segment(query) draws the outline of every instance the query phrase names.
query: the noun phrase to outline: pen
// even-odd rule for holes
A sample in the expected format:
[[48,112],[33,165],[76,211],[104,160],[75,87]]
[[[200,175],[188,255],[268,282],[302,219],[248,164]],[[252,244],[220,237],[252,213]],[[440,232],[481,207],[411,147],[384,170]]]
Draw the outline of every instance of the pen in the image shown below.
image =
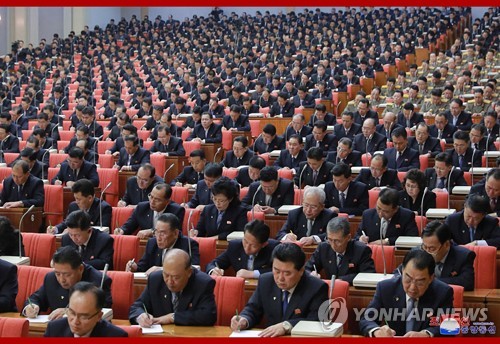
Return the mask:
[[215,264],[216,268],[220,269],[218,264],[216,261]]
[[237,332],[240,332],[240,327],[239,323],[240,319],[238,312],[238,309],[236,309],[236,320],[238,323]]
[[135,262],[135,257],[130,261],[129,262],[129,268],[131,269],[133,265]]
[[33,303],[32,303],[30,298],[28,298],[28,300],[30,307],[34,308],[34,307]]
[[149,320],[149,314],[144,303],[143,302],[143,307],[146,315]]
[[317,272],[317,270],[315,265],[313,263],[314,272],[318,273]]
[[367,235],[365,233],[362,229],[362,235],[365,236]]

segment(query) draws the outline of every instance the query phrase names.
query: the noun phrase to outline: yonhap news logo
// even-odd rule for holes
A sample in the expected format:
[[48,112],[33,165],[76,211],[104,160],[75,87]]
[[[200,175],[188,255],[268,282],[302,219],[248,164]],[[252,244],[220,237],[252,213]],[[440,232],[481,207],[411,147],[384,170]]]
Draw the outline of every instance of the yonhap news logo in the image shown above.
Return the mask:
[[320,306],[318,310],[318,317],[322,327],[323,331],[330,332],[337,327],[333,323],[338,323],[345,324],[348,318],[348,314],[347,303],[345,299],[341,297],[336,298],[327,300],[323,302]]

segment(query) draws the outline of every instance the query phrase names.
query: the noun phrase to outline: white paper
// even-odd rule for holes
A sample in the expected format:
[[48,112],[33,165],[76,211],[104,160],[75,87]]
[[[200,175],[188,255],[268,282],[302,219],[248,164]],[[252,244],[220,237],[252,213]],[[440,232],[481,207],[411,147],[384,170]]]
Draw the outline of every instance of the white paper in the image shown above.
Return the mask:
[[35,318],[26,318],[28,319],[30,323],[48,323],[49,321],[49,315],[39,315]]
[[[162,326],[158,324],[153,324],[150,328],[142,327],[141,328],[143,334],[153,334],[162,333],[164,332]],[[137,327],[141,327],[138,325],[133,325],[133,326]]]
[[236,331],[232,332],[230,336],[228,337],[239,338],[252,338],[259,337],[259,334],[263,331],[257,330],[243,330],[238,332]]
[[143,272],[134,272],[134,279],[147,279],[147,277],[145,273]]

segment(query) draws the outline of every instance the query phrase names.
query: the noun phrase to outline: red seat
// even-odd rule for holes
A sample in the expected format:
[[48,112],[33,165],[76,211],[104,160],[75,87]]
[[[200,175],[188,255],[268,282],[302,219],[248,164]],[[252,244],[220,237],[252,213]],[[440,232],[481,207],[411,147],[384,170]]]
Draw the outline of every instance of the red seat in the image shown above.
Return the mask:
[[111,149],[115,143],[114,141],[99,141],[98,145],[97,146],[97,150],[99,155],[104,154],[107,150],[111,150]]
[[260,125],[261,124],[260,120],[256,119],[258,120],[252,119],[254,120],[249,120],[251,130],[251,134],[253,138],[254,138],[258,137],[261,132]]
[[238,173],[239,170],[235,168],[223,168],[223,176],[225,176],[231,179],[235,179],[237,177]]
[[31,266],[21,265],[18,268],[18,292],[16,296],[16,305],[18,310],[22,311],[24,304],[28,297],[41,287],[44,281],[45,275],[53,270],[51,268]]
[[106,194],[104,196],[105,201],[109,203],[112,206],[116,206],[119,198],[119,179],[118,170],[114,168],[100,168],[97,170],[100,182],[98,187],[102,190],[107,186],[109,182],[112,182],[111,186],[106,190]]
[[143,141],[142,147],[146,150],[152,150],[150,149],[154,146],[154,142],[156,141]]
[[28,319],[22,318],[10,318],[0,317],[0,337],[29,337],[29,323]]
[[111,233],[113,233],[115,229],[122,226],[132,214],[134,209],[135,208],[129,207],[113,207],[112,210],[111,229]]
[[474,251],[476,253],[476,257],[474,261],[475,283],[475,289],[495,289],[497,281],[497,267],[496,257],[497,251],[496,247],[490,246],[474,246],[462,245],[470,250]]
[[249,188],[250,187],[244,187],[240,189],[240,194],[239,196],[240,200],[244,200],[242,199],[247,195]]
[[113,155],[99,154],[98,163],[100,168],[111,168],[114,166],[115,162]]
[[270,166],[271,165],[270,162],[270,154],[268,153],[262,153],[264,154],[260,154],[260,158],[261,156],[266,162],[266,166]]
[[111,289],[111,294],[113,301],[112,307],[113,311],[113,317],[116,319],[127,319],[130,307],[134,301],[134,278],[133,273],[129,272],[121,271],[108,271],[107,274],[112,280]]
[[165,163],[166,159],[164,155],[162,154],[151,154],[150,157],[150,164],[154,166],[156,171],[156,175],[157,175],[163,178],[164,175],[166,170]]
[[427,223],[428,222],[426,217],[424,216],[415,216],[415,220],[418,228],[419,236],[421,236],[423,229],[426,227]]
[[[200,142],[186,141],[183,137],[183,146],[185,150],[185,155],[189,157],[191,152],[194,150],[201,149],[201,144]],[[183,131],[183,133],[186,132],[189,136],[189,132],[185,131]]]
[[[375,269],[377,273],[384,273],[384,261],[382,258],[382,245],[368,245],[372,251],[372,258],[375,264]],[[395,267],[395,246],[389,246],[383,245],[386,267],[386,272],[391,274]]]
[[142,337],[142,330],[140,327],[136,326],[116,325],[120,328],[127,332],[129,338],[130,337]]
[[463,308],[464,286],[460,286],[451,284],[448,285],[453,288],[453,306],[455,309],[459,309]]
[[371,163],[371,155],[369,154],[362,154],[361,159],[362,157],[362,166],[365,167],[369,167]]
[[464,178],[467,183],[468,186],[472,186],[472,176],[471,172],[465,172],[464,170]]
[[[253,211],[248,211],[247,214],[247,221],[249,222],[255,219],[265,221],[265,214],[266,213],[257,211],[251,212]],[[243,231],[243,229],[240,230]]]
[[293,180],[293,177],[292,170],[288,169],[284,169],[282,168],[278,170],[278,175],[279,177],[291,180]]
[[12,174],[12,169],[9,167],[0,167],[0,180],[2,181],[8,177]]
[[371,209],[376,207],[376,203],[380,192],[380,190],[377,190],[371,189],[368,191],[369,195],[369,208]]
[[63,185],[50,185],[46,184],[44,187],[44,192],[45,196],[44,203],[44,213],[47,225],[48,224],[56,225],[62,222],[64,218],[63,201]]
[[[342,298],[345,300],[347,309],[351,309],[349,307],[349,283],[340,279],[336,279],[334,285],[334,289],[330,291],[331,285],[331,280],[324,280],[328,285],[329,289],[329,293],[333,292],[332,293],[329,297],[330,300],[333,300],[337,298]],[[345,321],[344,326],[344,331],[347,331],[348,327],[348,321]]]
[[57,141],[57,147],[59,151],[62,150],[63,150],[69,145],[70,141],[64,140],[59,140],[61,141]]
[[48,174],[47,179],[48,179],[50,183],[50,181],[55,178],[58,173],[60,169],[59,167],[49,167],[48,170]]
[[420,166],[420,170],[423,171],[428,168],[428,161],[429,157],[426,155],[421,155],[419,156]]
[[186,211],[183,222],[182,227],[182,231],[183,235],[187,236],[187,230],[196,228],[198,222],[201,214],[201,210],[193,209],[189,208],[191,209],[186,209]]
[[178,187],[174,186],[173,188],[172,186],[172,193],[171,200],[172,200],[179,204],[185,203],[189,201],[188,196],[188,188],[186,187]]
[[302,202],[304,193],[304,189],[294,189],[294,205],[302,205]]
[[217,319],[216,326],[230,326],[231,319],[234,315],[236,310],[241,311],[245,305],[245,294],[244,290],[245,284],[245,279],[239,277],[221,276],[215,277],[216,285],[214,291],[215,300],[217,307]]
[[121,271],[125,271],[127,262],[133,259],[139,260],[138,259],[142,258],[138,256],[140,240],[138,236],[132,235],[110,235],[114,238],[114,242],[113,246],[114,250],[113,260],[114,270]]
[[205,271],[207,264],[216,258],[216,238],[197,237],[192,238],[197,241],[199,245],[200,261],[200,267],[201,271]]
[[227,150],[232,150],[233,140],[232,136],[233,136],[231,131],[223,130],[222,133],[222,146],[224,150],[229,151]]
[[137,134],[138,134],[139,139],[142,139],[140,140],[145,141],[150,137],[151,131],[147,130],[138,130]]
[[[49,167],[55,167],[65,161],[67,160],[68,154],[62,153],[54,153],[49,155]],[[59,140],[58,142],[60,142]]]
[[4,154],[3,152],[3,157],[4,161],[1,161],[7,163],[9,165],[16,160],[17,156],[18,158],[20,154],[18,153],[9,153],[5,152]]
[[22,130],[22,139],[26,141],[32,133],[32,130],[28,130],[30,129],[26,130]]
[[62,130],[60,131],[59,132],[60,140],[65,141],[70,141],[74,136],[75,138],[75,132],[71,130]]
[[398,171],[397,176],[398,174],[398,179],[399,179],[402,184],[403,182],[403,181],[406,175],[406,172],[404,171]]
[[439,208],[447,209],[448,207],[448,193],[446,192],[435,192],[436,196],[436,207]]
[[32,266],[45,267],[50,267],[52,257],[56,250],[56,243],[55,236],[51,234],[35,233],[28,233],[24,232],[20,234],[22,234],[23,244],[25,249],[25,253],[30,259],[30,263]]

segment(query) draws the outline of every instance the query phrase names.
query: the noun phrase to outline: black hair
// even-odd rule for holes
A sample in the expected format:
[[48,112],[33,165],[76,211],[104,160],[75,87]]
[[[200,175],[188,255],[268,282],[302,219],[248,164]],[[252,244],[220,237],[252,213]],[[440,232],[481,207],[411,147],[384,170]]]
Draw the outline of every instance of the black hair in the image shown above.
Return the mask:
[[306,258],[305,254],[301,247],[294,243],[290,243],[284,242],[274,248],[272,255],[272,260],[276,259],[280,261],[285,263],[289,262],[293,263],[296,270],[301,270],[304,266]]

